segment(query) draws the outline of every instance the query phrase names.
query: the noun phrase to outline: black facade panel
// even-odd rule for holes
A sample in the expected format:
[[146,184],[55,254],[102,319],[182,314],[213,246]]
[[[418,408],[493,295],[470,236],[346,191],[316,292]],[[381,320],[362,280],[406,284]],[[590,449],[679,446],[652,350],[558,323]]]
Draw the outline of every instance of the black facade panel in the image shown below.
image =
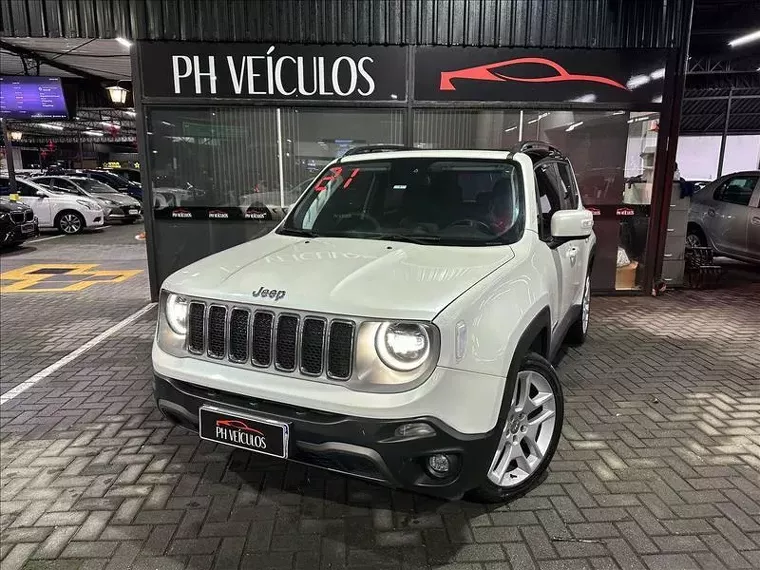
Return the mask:
[[314,43],[401,44],[436,45],[614,48],[643,47],[659,48],[678,47],[680,39],[678,33],[686,2],[682,0],[406,0],[303,0],[299,1],[265,0],[248,1],[234,0],[6,0],[0,4],[0,36],[110,38],[122,36],[134,39]]

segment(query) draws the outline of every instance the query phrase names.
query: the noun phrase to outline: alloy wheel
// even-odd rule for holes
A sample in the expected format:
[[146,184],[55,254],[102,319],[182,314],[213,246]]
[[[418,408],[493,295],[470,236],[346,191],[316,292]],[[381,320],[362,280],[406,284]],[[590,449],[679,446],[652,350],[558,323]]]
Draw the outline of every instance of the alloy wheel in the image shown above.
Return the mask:
[[501,437],[488,473],[489,480],[502,488],[510,488],[522,483],[537,470],[546,458],[556,424],[556,396],[549,381],[539,372],[532,370],[519,371],[511,405]]
[[68,213],[63,215],[60,221],[60,226],[62,231],[67,234],[74,234],[80,231],[81,227],[81,222],[78,216],[74,214]]
[[587,332],[588,328],[590,313],[590,276],[587,276],[584,289],[582,305],[582,327],[584,335]]
[[686,245],[689,247],[702,247],[702,241],[697,234],[691,233],[686,236]]

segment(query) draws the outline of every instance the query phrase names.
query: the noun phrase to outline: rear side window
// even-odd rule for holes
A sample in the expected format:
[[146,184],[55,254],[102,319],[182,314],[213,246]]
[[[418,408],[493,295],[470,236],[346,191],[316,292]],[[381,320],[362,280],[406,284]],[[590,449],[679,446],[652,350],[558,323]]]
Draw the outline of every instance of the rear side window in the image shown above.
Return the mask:
[[561,190],[565,192],[565,200],[568,208],[574,209],[578,207],[579,202],[578,197],[578,188],[576,178],[568,162],[558,162],[557,166],[560,178],[561,186]]
[[717,187],[713,195],[713,199],[723,202],[744,206],[748,206],[755,188],[760,177],[751,175],[743,175],[730,178]]

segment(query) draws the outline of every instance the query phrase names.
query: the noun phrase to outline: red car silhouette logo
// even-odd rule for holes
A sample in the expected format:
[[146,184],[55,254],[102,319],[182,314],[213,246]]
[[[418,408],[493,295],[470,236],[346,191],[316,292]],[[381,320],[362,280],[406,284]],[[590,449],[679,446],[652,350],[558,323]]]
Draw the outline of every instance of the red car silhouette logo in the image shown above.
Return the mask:
[[217,420],[215,424],[219,427],[225,427],[233,429],[237,429],[251,433],[253,433],[264,437],[264,434],[260,431],[250,427],[244,422],[240,420]]
[[[453,79],[467,79],[471,80],[504,82],[511,81],[527,83],[548,83],[572,81],[577,81],[603,84],[628,91],[627,87],[609,78],[591,75],[573,74],[557,63],[549,59],[536,57],[525,57],[457,70],[441,72],[440,91],[453,91],[457,89],[452,82]],[[548,75],[540,77],[518,77],[510,75],[499,69],[522,64],[536,64],[545,66]]]

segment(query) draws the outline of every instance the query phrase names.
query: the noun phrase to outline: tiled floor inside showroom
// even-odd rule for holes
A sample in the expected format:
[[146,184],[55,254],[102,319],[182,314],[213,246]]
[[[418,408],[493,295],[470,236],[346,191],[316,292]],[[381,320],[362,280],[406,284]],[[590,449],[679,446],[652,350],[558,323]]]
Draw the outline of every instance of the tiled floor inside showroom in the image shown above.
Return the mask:
[[[441,502],[296,465],[288,465],[215,446],[163,421],[152,402],[150,351],[155,313],[154,307],[48,375],[47,368],[149,303],[144,244],[135,239],[139,227],[114,227],[95,234],[49,239],[0,256],[0,341],[3,402],[0,406],[0,566],[2,570],[29,569],[342,569],[629,569],[662,570],[760,568],[760,279],[739,281],[720,291],[676,291],[661,297],[594,297],[591,336],[581,350],[569,349],[558,367],[568,402],[564,435],[546,481],[527,496],[504,506]],[[12,391],[25,381],[29,389]]]

